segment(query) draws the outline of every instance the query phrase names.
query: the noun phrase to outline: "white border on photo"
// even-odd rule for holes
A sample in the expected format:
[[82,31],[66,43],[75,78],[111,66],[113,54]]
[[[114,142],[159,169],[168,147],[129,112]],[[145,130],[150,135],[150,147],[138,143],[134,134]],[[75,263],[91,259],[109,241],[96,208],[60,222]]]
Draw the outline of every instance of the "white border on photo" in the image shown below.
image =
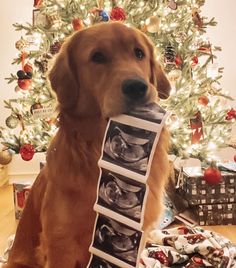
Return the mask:
[[[102,258],[107,261],[114,264],[115,265],[116,265],[123,268],[134,268],[138,266],[136,265],[137,266],[133,266],[118,259],[98,249],[93,247],[90,247],[89,250],[91,253],[97,256]],[[86,267],[89,268],[89,266]]]

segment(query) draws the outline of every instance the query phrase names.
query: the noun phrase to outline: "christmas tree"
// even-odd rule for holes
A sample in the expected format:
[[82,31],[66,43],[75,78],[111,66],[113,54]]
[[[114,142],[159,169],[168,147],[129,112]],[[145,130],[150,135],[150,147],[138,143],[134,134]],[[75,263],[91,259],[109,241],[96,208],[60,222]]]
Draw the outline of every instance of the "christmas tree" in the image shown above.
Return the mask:
[[59,50],[66,37],[77,31],[91,26],[96,23],[114,21],[121,21],[128,26],[135,27],[146,33],[156,47],[158,60],[162,63],[172,85],[171,96],[160,104],[171,113],[168,123],[172,140],[170,153],[185,158],[191,157],[198,158],[202,161],[215,159],[215,149],[226,146],[230,137],[231,129],[236,117],[236,111],[226,105],[226,100],[231,99],[220,86],[220,80],[223,70],[217,66],[215,52],[221,48],[212,45],[205,35],[207,26],[216,26],[215,18],[209,19],[201,16],[201,8],[204,4],[205,0],[151,0],[135,1],[125,0],[121,1],[83,0],[34,0],[33,22],[25,25],[19,24],[14,24],[17,31],[25,30],[25,36],[16,42],[16,47],[19,51],[19,55],[12,64],[19,64],[19,71],[6,79],[16,87],[16,100],[5,101],[6,108],[10,109],[11,114],[6,120],[7,128],[2,128],[2,139],[6,149],[22,154],[25,160],[29,160],[34,152],[45,151],[51,138],[57,129],[56,99],[46,78],[46,73],[51,60]]

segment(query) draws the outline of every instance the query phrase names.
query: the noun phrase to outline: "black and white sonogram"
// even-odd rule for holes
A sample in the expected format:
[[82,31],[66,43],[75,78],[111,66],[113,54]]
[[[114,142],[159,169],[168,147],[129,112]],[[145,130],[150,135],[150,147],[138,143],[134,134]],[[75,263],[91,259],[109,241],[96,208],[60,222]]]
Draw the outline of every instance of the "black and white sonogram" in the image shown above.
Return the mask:
[[94,255],[93,255],[88,267],[86,268],[119,268],[119,267],[101,258]]
[[149,159],[152,148],[156,135],[156,133],[151,131],[131,126],[114,121],[110,121],[110,124],[105,139],[103,159],[112,163],[144,175],[146,174]]
[[102,172],[99,187],[98,204],[127,217],[138,222],[142,221],[141,220],[141,214],[143,206],[143,202],[146,190],[146,185],[142,183],[133,180],[129,178],[102,168]]
[[98,249],[102,251],[131,265],[135,266],[138,255],[138,251],[142,235],[142,232],[134,229],[118,222],[108,217],[99,214],[96,224],[93,245],[93,247]]
[[132,116],[148,121],[153,122],[159,124],[161,124],[162,120],[166,113],[166,111],[156,103],[151,103],[143,106],[139,106],[134,109],[131,110],[127,113],[125,114]]

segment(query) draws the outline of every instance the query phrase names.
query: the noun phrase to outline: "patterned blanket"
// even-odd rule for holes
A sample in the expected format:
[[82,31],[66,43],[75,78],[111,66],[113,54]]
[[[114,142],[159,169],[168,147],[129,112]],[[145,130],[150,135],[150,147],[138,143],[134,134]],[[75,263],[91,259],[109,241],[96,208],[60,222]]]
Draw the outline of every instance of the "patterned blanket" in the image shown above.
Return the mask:
[[139,268],[161,268],[165,267],[180,268],[203,268],[207,267],[214,268],[229,268],[236,267],[236,245],[234,245],[227,239],[213,232],[197,227],[193,228],[189,228],[185,226],[183,226],[170,229],[152,231],[151,236],[151,241],[146,245],[146,249],[142,252],[140,262]]

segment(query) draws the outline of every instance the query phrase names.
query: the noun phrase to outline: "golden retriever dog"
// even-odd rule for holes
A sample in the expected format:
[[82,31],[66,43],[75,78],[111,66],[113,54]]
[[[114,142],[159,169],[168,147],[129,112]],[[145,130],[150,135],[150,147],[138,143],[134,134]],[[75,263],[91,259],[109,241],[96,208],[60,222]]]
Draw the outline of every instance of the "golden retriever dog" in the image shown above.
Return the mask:
[[[138,105],[157,101],[158,97],[165,98],[169,96],[170,85],[160,66],[156,61],[151,43],[142,32],[117,22],[102,23],[75,33],[64,43],[49,73],[49,78],[52,88],[57,94],[59,109],[59,130],[51,143],[47,153],[47,163],[38,176],[33,186],[17,230],[14,244],[8,262],[4,268],[86,268],[90,255],[88,250],[91,243],[96,214],[93,210],[97,192],[97,186],[99,175],[98,160],[100,156],[102,143],[108,118],[128,111]],[[150,190],[147,201],[143,228],[145,232],[149,231],[160,215],[162,194],[169,172],[169,166],[167,157],[168,135],[164,128],[160,137],[155,153],[148,183]]]

